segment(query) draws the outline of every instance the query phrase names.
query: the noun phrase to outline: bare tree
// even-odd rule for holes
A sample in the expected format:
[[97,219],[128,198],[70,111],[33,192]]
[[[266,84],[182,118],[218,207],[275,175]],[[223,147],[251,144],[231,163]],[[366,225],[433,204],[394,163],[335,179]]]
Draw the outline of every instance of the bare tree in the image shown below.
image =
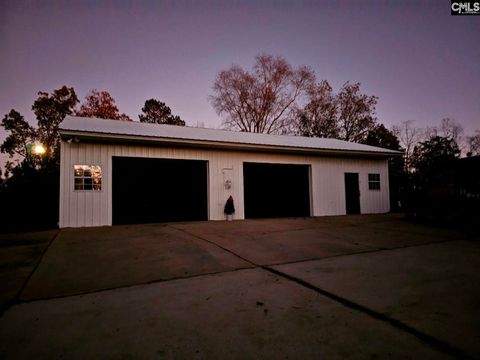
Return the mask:
[[308,102],[305,107],[297,111],[296,116],[296,133],[305,136],[309,136],[333,138],[356,142],[364,142],[368,133],[376,126],[375,109],[378,98],[374,96],[365,95],[360,92],[360,83],[356,83],[352,84],[348,82],[341,88],[338,94],[333,94],[331,85],[327,81],[323,81],[307,90]]
[[337,107],[333,90],[329,83],[325,80],[313,86],[308,91],[308,103],[303,108],[296,110],[296,128],[294,132],[302,136],[330,138],[338,138],[339,134],[339,130],[337,122]]
[[474,135],[467,137],[468,149],[467,155],[471,156],[474,155],[480,155],[480,130],[476,130],[475,135]]
[[392,130],[396,136],[400,139],[400,143],[405,150],[405,169],[408,173],[410,171],[412,163],[412,155],[416,144],[421,141],[424,136],[424,132],[422,129],[414,127],[414,120],[409,120],[407,121],[403,121],[399,126],[394,126]]
[[339,138],[347,141],[360,142],[364,140],[370,130],[372,130],[376,123],[375,113],[375,109],[378,99],[376,96],[371,96],[360,93],[360,83],[356,83],[352,84],[347,82],[340,91],[337,96],[336,102],[338,109]]
[[424,128],[419,129],[419,130],[421,134],[419,141],[422,141],[430,139],[434,137],[441,136],[443,137],[440,132],[438,127],[436,126],[430,126],[428,125]]
[[442,136],[453,140],[458,144],[461,140],[461,136],[463,135],[464,130],[462,125],[458,123],[455,119],[451,118],[444,118],[441,122],[440,131]]
[[252,72],[246,71],[238,65],[233,65],[230,69],[221,71],[216,77],[213,87],[214,95],[210,98],[215,109],[219,115],[225,115],[223,125],[228,128],[246,132],[267,133],[280,133],[289,126],[292,120],[291,112],[297,100],[314,82],[315,77],[313,71],[304,65],[295,70],[283,57],[274,57],[270,55],[258,55]]
[[464,141],[466,140],[463,136],[464,131],[463,126],[454,119],[449,117],[441,119],[440,126],[427,126],[423,131],[423,140],[428,140],[438,136],[452,140],[458,145],[462,152],[465,152],[468,146],[468,144]]

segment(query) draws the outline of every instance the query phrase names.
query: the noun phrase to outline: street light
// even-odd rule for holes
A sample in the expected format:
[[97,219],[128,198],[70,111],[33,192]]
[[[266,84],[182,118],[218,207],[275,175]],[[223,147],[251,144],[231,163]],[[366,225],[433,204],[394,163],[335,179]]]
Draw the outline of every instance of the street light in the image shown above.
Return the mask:
[[33,153],[37,155],[43,155],[46,151],[45,147],[41,144],[35,144],[33,148]]

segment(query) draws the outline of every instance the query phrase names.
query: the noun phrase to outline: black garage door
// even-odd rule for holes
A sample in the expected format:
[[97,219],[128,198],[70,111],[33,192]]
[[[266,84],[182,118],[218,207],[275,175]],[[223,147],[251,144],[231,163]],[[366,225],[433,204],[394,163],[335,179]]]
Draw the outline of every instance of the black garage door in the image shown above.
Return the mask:
[[252,218],[283,217],[299,217],[310,216],[309,175],[309,165],[276,164],[254,163],[244,163],[243,167],[244,173],[244,186],[245,218]]
[[181,221],[208,220],[207,192],[207,161],[141,158],[133,157],[113,157],[112,162],[112,190],[113,224],[124,224]]

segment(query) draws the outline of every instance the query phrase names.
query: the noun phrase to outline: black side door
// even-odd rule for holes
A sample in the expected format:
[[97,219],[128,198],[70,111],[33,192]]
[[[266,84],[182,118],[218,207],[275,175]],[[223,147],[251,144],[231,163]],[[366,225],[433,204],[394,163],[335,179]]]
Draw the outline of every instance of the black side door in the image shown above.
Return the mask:
[[360,198],[359,181],[359,177],[358,173],[345,173],[345,188],[346,206],[346,210],[347,214],[360,214]]

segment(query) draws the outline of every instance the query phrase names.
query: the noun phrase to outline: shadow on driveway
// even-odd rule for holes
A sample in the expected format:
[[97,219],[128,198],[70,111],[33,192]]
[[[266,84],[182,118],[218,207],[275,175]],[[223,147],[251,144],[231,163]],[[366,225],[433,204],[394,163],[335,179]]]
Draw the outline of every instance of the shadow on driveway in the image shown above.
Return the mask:
[[0,234],[0,314],[14,302],[22,290],[25,284],[38,264],[42,256],[48,245],[59,231],[57,230],[52,230],[25,234]]
[[93,228],[71,229],[63,229],[43,258],[40,265],[21,294],[21,300],[43,299],[91,292],[159,281],[234,270],[253,266],[249,263],[209,243],[164,224],[148,224]]

